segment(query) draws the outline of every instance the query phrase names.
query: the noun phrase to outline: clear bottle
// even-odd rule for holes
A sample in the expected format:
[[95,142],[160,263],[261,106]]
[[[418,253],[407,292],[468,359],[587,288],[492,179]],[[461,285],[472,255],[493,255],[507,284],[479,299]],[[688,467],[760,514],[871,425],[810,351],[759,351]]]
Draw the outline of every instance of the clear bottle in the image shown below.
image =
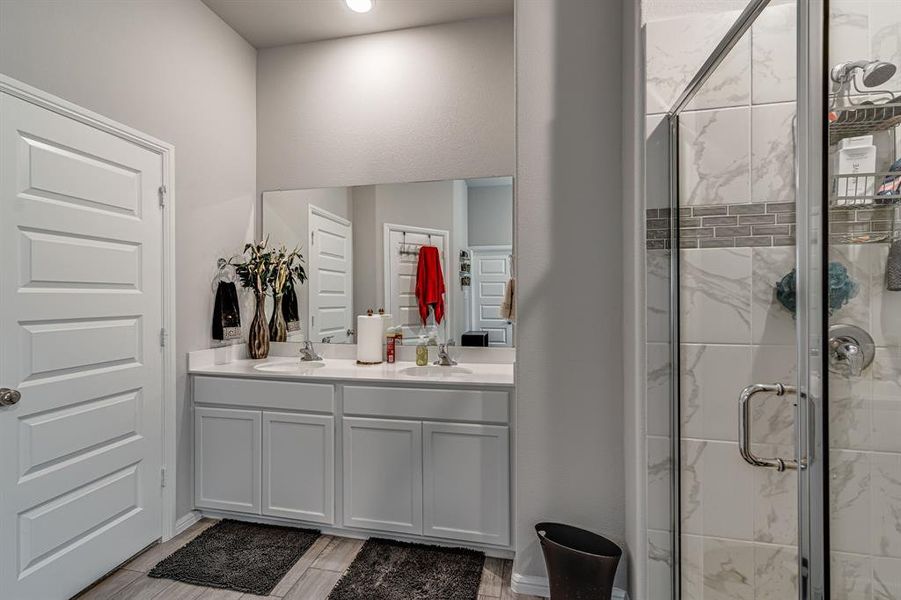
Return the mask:
[[424,335],[420,335],[416,348],[416,366],[426,366],[428,363],[428,343],[427,339]]

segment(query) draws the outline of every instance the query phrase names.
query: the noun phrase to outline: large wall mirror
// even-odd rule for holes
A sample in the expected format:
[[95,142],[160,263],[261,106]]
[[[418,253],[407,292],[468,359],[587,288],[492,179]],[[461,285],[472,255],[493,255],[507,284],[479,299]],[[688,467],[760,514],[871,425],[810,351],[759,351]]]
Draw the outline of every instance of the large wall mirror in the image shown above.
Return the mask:
[[[354,343],[356,316],[382,308],[391,315],[391,323],[402,331],[405,344],[430,336],[439,341],[452,340],[461,345],[511,347],[514,341],[514,323],[502,315],[501,308],[508,282],[513,275],[513,177],[484,178],[263,192],[263,233],[272,243],[301,248],[308,279],[297,291],[301,328],[289,334],[290,341],[309,339],[315,342]],[[421,247],[436,246],[445,287],[445,313],[439,324],[431,310],[423,323],[416,292]]]

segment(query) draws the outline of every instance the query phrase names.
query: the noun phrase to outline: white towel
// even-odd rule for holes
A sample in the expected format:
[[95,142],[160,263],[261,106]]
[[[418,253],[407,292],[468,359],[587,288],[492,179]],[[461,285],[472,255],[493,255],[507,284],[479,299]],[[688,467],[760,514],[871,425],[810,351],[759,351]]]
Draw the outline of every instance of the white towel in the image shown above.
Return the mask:
[[506,283],[502,302],[500,306],[500,316],[504,319],[510,322],[514,322],[516,318],[515,295],[515,278],[510,278]]

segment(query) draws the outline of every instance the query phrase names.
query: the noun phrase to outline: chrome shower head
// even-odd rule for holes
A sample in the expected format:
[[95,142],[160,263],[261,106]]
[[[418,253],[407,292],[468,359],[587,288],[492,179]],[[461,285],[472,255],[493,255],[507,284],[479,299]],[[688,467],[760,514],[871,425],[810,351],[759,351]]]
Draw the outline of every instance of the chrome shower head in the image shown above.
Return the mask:
[[880,86],[886,83],[897,71],[897,67],[891,63],[883,61],[871,61],[864,69],[862,82],[863,81],[864,86],[871,88]]
[[893,64],[888,62],[877,60],[862,60],[858,61],[851,61],[839,64],[833,67],[830,73],[832,81],[838,84],[845,85],[851,83],[856,70],[860,69],[863,73],[862,78],[863,85],[870,88],[880,86],[889,80],[897,71],[897,67]]

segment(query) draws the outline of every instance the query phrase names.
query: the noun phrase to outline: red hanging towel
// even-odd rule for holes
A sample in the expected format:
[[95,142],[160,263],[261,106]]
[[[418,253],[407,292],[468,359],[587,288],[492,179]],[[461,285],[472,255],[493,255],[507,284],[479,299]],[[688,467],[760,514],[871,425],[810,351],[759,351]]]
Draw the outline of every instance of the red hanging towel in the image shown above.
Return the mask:
[[434,246],[421,246],[419,253],[416,287],[415,291],[418,302],[420,316],[423,324],[426,325],[430,305],[433,309],[436,323],[440,324],[444,314],[444,298],[445,288],[438,248]]

